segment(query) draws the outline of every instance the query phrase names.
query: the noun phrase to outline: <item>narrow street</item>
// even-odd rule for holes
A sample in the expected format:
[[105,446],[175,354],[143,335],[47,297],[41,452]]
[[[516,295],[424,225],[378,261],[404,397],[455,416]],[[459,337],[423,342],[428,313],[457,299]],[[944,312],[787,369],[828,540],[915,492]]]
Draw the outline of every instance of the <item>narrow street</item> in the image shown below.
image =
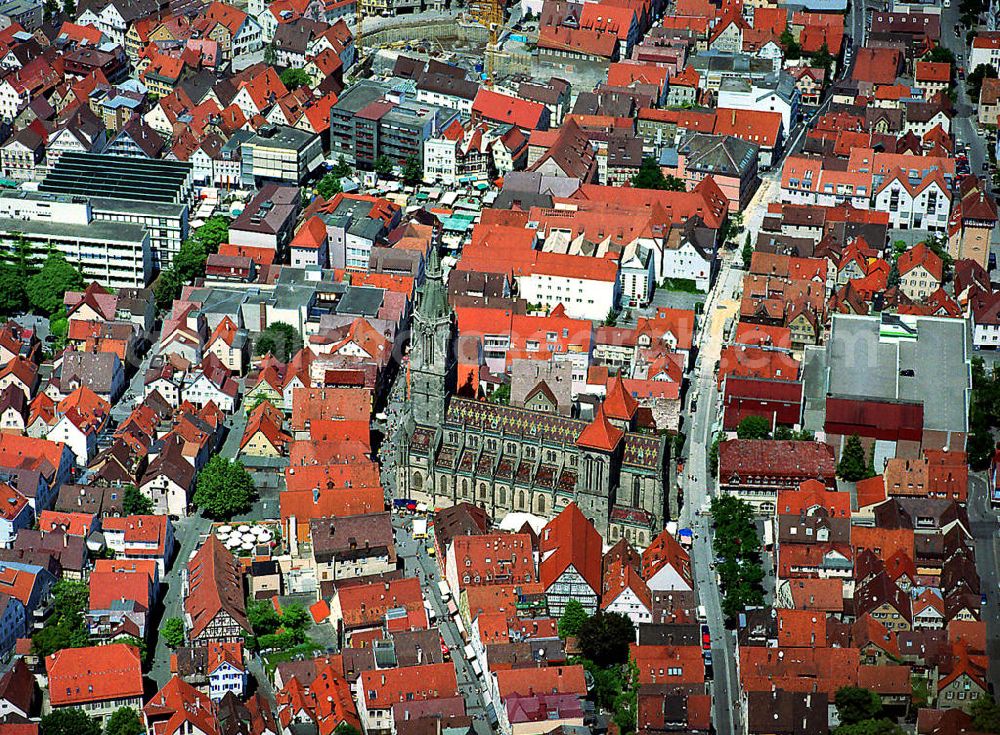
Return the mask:
[[454,620],[448,613],[447,605],[442,599],[437,583],[442,579],[436,562],[427,553],[428,542],[412,538],[412,520],[400,513],[393,513],[393,526],[397,533],[397,556],[403,560],[405,573],[409,576],[419,576],[425,599],[429,601],[437,617],[436,624],[451,655],[455,668],[460,691],[465,699],[467,715],[474,717],[474,725],[477,735],[491,735],[492,731],[486,720],[485,704],[482,693],[482,686],[464,655],[464,644]]
[[987,654],[990,662],[988,676],[995,689],[1000,683],[1000,588],[1000,534],[997,511],[989,506],[989,483],[982,473],[970,475],[967,507],[971,532],[975,540],[976,564],[980,579],[981,591],[987,598],[980,615],[987,625]]
[[[717,416],[716,408],[715,365],[720,356],[725,337],[725,323],[739,305],[734,299],[740,286],[742,271],[732,266],[735,255],[724,261],[715,285],[706,302],[703,325],[698,338],[699,355],[691,376],[687,417],[688,453],[681,482],[684,500],[679,523],[681,527],[690,527],[695,533],[691,554],[700,603],[705,606],[712,640],[714,722],[719,733],[735,733],[741,731],[740,712],[734,706],[739,690],[735,667],[735,641],[732,633],[725,628],[719,589],[711,565],[714,559],[710,519],[701,510],[712,498],[714,485],[708,469],[708,453]],[[758,207],[766,207],[763,196],[757,203]]]

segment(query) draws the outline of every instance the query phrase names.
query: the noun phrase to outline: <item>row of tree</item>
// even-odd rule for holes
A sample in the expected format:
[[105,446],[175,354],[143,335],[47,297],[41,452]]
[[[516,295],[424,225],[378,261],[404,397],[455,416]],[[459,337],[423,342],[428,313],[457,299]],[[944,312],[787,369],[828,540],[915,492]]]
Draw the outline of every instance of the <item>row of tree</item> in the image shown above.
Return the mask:
[[[355,172],[341,155],[337,162],[331,170],[320,179],[316,186],[316,193],[325,199],[329,199],[342,191],[342,179],[351,175]],[[415,157],[409,157],[403,165],[399,178],[405,184],[415,186],[423,180],[423,169],[419,160]],[[382,154],[374,162],[373,170],[381,178],[392,178],[395,174],[395,168],[392,159]]]
[[216,215],[209,218],[192,233],[191,237],[183,242],[170,267],[161,271],[154,287],[154,292],[158,308],[165,310],[169,308],[174,300],[179,297],[183,286],[204,275],[208,255],[216,253],[221,243],[228,242],[229,232],[229,220],[225,216]]
[[972,393],[969,409],[969,420],[970,432],[967,443],[968,460],[973,469],[979,471],[987,469],[993,456],[996,446],[994,432],[1000,424],[1000,366],[994,364],[988,372],[981,357],[974,357],[972,361]]
[[40,724],[41,735],[141,735],[145,731],[137,709],[122,706],[112,714],[103,730],[99,721],[78,708],[58,709],[42,717]]
[[813,441],[815,437],[812,432],[805,430],[797,431],[785,425],[778,425],[771,432],[771,422],[760,416],[746,416],[737,427],[737,438],[742,439],[762,439],[785,440]]
[[751,506],[743,500],[731,495],[722,495],[712,500],[711,506],[714,528],[713,548],[716,558],[716,567],[723,595],[722,612],[731,623],[739,613],[750,607],[758,607],[764,605],[763,572],[760,542]]

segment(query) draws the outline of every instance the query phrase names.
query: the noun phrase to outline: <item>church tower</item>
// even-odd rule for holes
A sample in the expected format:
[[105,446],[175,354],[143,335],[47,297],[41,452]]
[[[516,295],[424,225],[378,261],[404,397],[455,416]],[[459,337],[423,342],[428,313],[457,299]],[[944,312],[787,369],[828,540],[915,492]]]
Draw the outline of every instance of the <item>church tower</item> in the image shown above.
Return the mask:
[[452,353],[454,334],[452,314],[443,282],[440,260],[436,247],[432,247],[426,270],[424,283],[419,289],[413,324],[410,347],[410,406],[413,420],[419,425],[437,427],[443,425],[448,394],[453,388],[455,369]]

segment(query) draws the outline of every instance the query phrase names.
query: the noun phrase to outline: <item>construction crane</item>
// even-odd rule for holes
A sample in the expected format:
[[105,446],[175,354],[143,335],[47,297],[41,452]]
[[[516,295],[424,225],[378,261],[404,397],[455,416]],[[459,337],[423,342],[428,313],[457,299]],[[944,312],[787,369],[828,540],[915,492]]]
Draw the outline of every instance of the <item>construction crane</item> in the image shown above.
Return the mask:
[[487,29],[488,34],[485,55],[486,87],[492,89],[494,82],[494,59],[499,50],[499,43],[504,24],[504,13],[505,5],[504,0],[470,0],[468,7],[470,14]]
[[355,59],[355,63],[360,63],[363,46],[363,16],[361,0],[355,0],[355,12],[354,12],[356,27],[355,37],[354,39],[356,52]]

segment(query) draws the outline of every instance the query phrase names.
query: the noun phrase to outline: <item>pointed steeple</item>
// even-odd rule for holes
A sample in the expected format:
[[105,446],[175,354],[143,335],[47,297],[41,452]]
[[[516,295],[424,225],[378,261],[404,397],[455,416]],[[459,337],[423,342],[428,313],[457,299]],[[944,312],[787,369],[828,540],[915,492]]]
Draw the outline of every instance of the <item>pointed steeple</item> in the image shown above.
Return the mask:
[[439,254],[436,247],[432,247],[425,272],[425,280],[419,291],[419,302],[417,308],[418,316],[429,322],[439,320],[448,316],[450,312],[446,292],[442,278],[442,269]]

